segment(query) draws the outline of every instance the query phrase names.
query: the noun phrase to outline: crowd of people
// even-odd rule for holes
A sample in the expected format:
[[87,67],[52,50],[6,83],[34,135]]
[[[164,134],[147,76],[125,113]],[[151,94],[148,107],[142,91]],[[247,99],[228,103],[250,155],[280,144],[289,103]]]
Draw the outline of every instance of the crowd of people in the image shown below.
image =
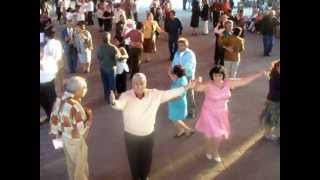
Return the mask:
[[[77,0],[74,7],[66,0],[58,0],[56,6],[57,23],[66,24],[59,36],[54,27],[54,20],[48,16],[48,6],[44,3],[40,10],[40,104],[44,109],[51,126],[50,134],[55,138],[62,137],[64,144],[64,151],[70,180],[84,180],[88,179],[87,145],[85,140],[92,124],[92,110],[82,104],[82,99],[86,96],[87,88],[87,80],[77,75],[64,80],[64,62],[68,65],[69,73],[90,73],[92,60],[94,56],[98,60],[105,101],[114,109],[122,111],[124,124],[125,141],[132,179],[148,179],[152,161],[152,153],[154,141],[154,129],[156,117],[160,104],[168,102],[168,117],[176,131],[174,137],[178,138],[183,136],[190,137],[196,132],[202,133],[206,143],[206,157],[217,162],[221,162],[219,148],[223,140],[228,139],[230,134],[229,112],[228,103],[231,97],[231,90],[248,84],[265,74],[263,70],[241,78],[237,74],[241,60],[241,54],[245,49],[245,32],[259,30],[263,36],[264,56],[270,56],[272,51],[273,39],[276,26],[280,24],[274,10],[270,10],[263,16],[259,10],[255,11],[250,18],[246,19],[241,8],[236,15],[232,15],[233,2],[227,1],[221,1],[192,0],[192,11],[190,21],[193,36],[197,36],[200,18],[203,22],[202,35],[214,34],[215,43],[215,53],[212,59],[213,66],[208,73],[210,80],[204,82],[201,77],[196,77],[197,55],[189,46],[188,38],[182,36],[184,28],[182,22],[177,16],[170,0],[152,0],[145,21],[139,21],[138,17],[137,0],[124,0],[119,3],[105,0],[96,1],[88,0]],[[171,80],[170,90],[159,90],[147,87],[147,77],[139,71],[141,63],[152,63],[153,54],[157,53],[157,41],[165,32],[167,36],[169,55],[168,60],[170,64],[167,73]],[[270,79],[270,88],[265,108],[261,114],[261,119],[265,126],[265,137],[270,140],[279,139],[274,134],[274,129],[280,127],[280,60],[274,63],[268,75]],[[195,92],[204,93],[205,97],[195,127],[188,126],[185,120],[196,118]],[[102,36],[103,42],[95,47],[92,36]],[[97,26],[103,34],[90,32],[90,26]],[[128,89],[127,82],[130,78],[132,89]],[[208,28],[210,20],[214,29]],[[96,54],[92,53],[96,47]]]

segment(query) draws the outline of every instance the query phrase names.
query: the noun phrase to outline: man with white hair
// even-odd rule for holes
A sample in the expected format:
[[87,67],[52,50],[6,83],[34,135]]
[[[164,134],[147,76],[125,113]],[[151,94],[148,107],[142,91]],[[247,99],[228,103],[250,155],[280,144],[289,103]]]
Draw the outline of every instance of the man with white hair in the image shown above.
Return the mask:
[[137,180],[147,180],[149,175],[152,161],[152,154],[154,139],[154,127],[156,118],[156,114],[159,108],[160,104],[164,103],[181,95],[188,90],[195,87],[195,81],[190,82],[187,86],[165,91],[164,90],[150,89],[147,88],[147,80],[145,75],[141,73],[137,73],[133,76],[132,83],[132,89],[121,94],[120,98],[117,100],[112,92],[110,96],[112,106],[114,109],[121,110],[123,114],[124,127],[125,133],[125,141],[130,168],[131,169],[132,179]]
[[57,99],[54,105],[50,120],[50,125],[51,125],[49,134],[53,135],[53,138],[62,138],[67,167],[68,172],[69,180],[88,180],[89,173],[88,162],[88,148],[85,140],[88,134],[92,121],[92,113],[91,109],[83,107],[81,103],[82,98],[86,95],[87,91],[87,84],[85,79],[78,76],[74,76],[67,80],[65,87],[65,91],[63,96]]

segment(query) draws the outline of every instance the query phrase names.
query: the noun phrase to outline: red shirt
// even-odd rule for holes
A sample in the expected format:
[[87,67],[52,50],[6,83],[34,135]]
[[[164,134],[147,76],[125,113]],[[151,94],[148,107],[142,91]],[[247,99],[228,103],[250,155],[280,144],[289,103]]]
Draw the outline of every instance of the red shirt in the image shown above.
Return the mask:
[[124,36],[124,38],[128,38],[129,37],[131,41],[131,45],[139,43],[140,45],[140,42],[142,46],[143,41],[143,37],[142,39],[143,33],[135,29],[133,30],[132,30]]

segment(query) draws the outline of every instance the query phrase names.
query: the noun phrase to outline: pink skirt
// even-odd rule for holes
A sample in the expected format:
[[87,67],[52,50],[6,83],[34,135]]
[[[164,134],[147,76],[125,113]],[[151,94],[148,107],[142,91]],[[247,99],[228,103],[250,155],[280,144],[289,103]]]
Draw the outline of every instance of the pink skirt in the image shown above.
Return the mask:
[[208,138],[221,138],[228,139],[230,134],[229,114],[228,109],[209,109],[203,108],[201,111],[200,116],[195,126],[196,130],[202,133]]

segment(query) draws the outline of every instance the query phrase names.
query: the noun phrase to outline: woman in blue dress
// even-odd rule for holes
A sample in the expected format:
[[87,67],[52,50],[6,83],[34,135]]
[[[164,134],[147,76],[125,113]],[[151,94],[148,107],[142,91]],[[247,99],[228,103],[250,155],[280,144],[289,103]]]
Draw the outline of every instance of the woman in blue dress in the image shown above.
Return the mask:
[[[180,137],[184,135],[189,136],[190,136],[195,132],[191,128],[186,125],[183,121],[186,120],[188,112],[187,109],[187,100],[186,93],[183,93],[182,95],[175,99],[171,101],[169,101],[168,106],[168,116],[169,120],[173,122],[174,125],[177,130],[175,137]],[[170,78],[172,79],[171,89],[179,88],[180,87],[188,85],[188,81],[185,75],[185,69],[180,65],[175,65],[171,73],[169,73]]]

